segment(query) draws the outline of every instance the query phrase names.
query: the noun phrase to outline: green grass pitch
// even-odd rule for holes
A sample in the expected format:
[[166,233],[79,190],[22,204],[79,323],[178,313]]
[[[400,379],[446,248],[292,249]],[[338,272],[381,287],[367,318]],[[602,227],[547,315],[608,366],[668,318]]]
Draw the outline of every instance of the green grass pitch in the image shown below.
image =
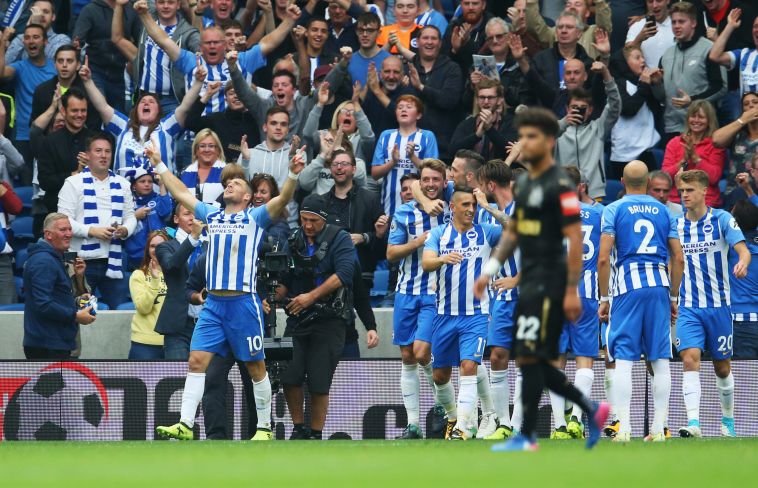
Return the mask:
[[537,453],[491,453],[487,441],[471,441],[456,443],[440,441],[309,441],[260,443],[242,442],[120,442],[116,443],[6,442],[0,444],[0,486],[13,487],[42,486],[96,486],[106,488],[125,486],[144,488],[155,486],[209,487],[232,486],[291,486],[295,487],[328,486],[438,487],[511,486],[530,488],[573,486],[611,487],[628,486],[651,488],[662,486],[754,486],[758,446],[757,439],[710,439],[690,440],[674,439],[664,444],[645,444],[639,441],[620,446],[604,440],[592,451],[585,450],[583,442],[542,440]]

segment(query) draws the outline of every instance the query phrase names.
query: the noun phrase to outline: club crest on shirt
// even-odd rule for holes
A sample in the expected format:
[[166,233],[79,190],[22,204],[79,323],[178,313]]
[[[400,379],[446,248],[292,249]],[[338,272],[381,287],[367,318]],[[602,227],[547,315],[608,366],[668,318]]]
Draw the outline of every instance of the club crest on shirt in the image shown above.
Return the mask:
[[713,233],[714,228],[712,224],[708,223],[703,226],[703,231],[705,234],[709,234]]
[[540,207],[542,204],[544,198],[544,194],[541,186],[535,186],[530,192],[527,201],[527,205],[531,207]]
[[392,232],[396,231],[397,227],[397,222],[394,220],[393,220],[390,227],[390,231]]
[[478,236],[478,235],[475,229],[470,229],[472,230],[467,231],[465,235],[467,239],[471,240],[475,240]]

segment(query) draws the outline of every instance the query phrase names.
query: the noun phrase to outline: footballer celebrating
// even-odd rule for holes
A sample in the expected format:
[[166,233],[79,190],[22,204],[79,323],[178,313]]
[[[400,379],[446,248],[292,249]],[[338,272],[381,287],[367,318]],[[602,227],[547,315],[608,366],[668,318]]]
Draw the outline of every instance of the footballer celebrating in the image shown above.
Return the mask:
[[[487,341],[489,302],[487,294],[475,296],[470,292],[471,287],[479,277],[483,264],[502,235],[502,226],[483,224],[472,224],[477,205],[472,187],[456,187],[450,203],[452,222],[432,230],[426,241],[422,257],[422,265],[425,272],[437,271],[437,314],[434,318],[432,337],[433,375],[437,390],[438,400],[445,408],[448,420],[445,437],[452,440],[466,440],[475,436],[477,431],[477,370],[481,363]],[[460,366],[460,389],[456,408],[454,389],[450,381],[453,366]]]
[[709,351],[713,359],[717,387],[722,411],[721,432],[723,436],[736,437],[733,412],[734,396],[734,381],[730,364],[733,346],[733,336],[730,306],[730,285],[728,255],[730,245],[739,257],[733,268],[734,277],[745,278],[751,259],[751,254],[745,243],[745,238],[733,217],[726,211],[708,207],[704,201],[709,183],[709,175],[701,170],[690,170],[678,174],[677,185],[686,212],[676,219],[676,227],[684,256],[684,274],[679,293],[679,313],[676,330],[676,345],[683,362],[682,392],[688,419],[687,426],[679,428],[680,437],[701,437],[699,410],[701,395],[699,371],[702,351]]
[[[519,299],[516,305],[513,350],[517,364],[521,369],[523,380],[521,393],[524,417],[521,432],[507,441],[493,446],[494,451],[536,451],[536,427],[539,400],[545,387],[572,401],[588,413],[590,420],[587,447],[592,448],[599,440],[600,429],[608,414],[608,405],[593,402],[567,381],[566,376],[551,363],[557,359],[559,342],[565,320],[575,321],[581,315],[581,303],[577,289],[582,269],[582,243],[580,209],[575,187],[564,171],[557,167],[552,156],[559,128],[555,116],[545,109],[533,108],[519,113],[516,123],[524,161],[528,162],[529,172],[518,179],[515,188],[516,213],[474,287],[475,297],[484,297],[490,279],[500,270],[503,261],[519,246],[521,251],[521,271],[519,283]],[[568,257],[563,245],[564,238],[568,239]]]
[[[422,267],[422,256],[424,244],[431,230],[449,221],[450,213],[446,211],[434,216],[427,214],[415,200],[398,206],[391,225],[387,248],[387,258],[389,262],[401,261],[393,309],[393,343],[400,347],[402,362],[400,386],[408,418],[408,424],[400,439],[419,439],[423,437],[419,425],[419,401],[420,387],[418,369],[419,364],[433,389],[431,355],[432,321],[437,312],[435,295],[437,275],[436,271],[426,272]],[[420,183],[422,191],[431,199],[437,199],[445,188],[446,166],[442,161],[432,158],[423,160],[420,166]],[[436,403],[434,409],[435,418],[442,419],[441,405]]]
[[[146,154],[173,198],[184,207],[193,211],[196,218],[207,224],[209,242],[206,265],[207,299],[194,330],[190,347],[189,368],[182,397],[180,422],[171,426],[158,426],[155,431],[159,436],[184,440],[193,440],[194,417],[204,392],[205,372],[214,354],[233,354],[236,359],[245,363],[252,380],[258,420],[256,433],[252,440],[259,441],[272,440],[271,420],[271,386],[264,363],[263,334],[264,311],[255,289],[258,253],[264,231],[279,217],[294,194],[298,177],[304,166],[302,148],[289,162],[290,172],[279,196],[272,198],[266,205],[255,208],[249,206],[254,194],[247,180],[235,177],[228,182],[223,194],[225,205],[223,210],[199,201],[160,159],[159,152],[146,149]],[[159,147],[155,141],[152,147]]]

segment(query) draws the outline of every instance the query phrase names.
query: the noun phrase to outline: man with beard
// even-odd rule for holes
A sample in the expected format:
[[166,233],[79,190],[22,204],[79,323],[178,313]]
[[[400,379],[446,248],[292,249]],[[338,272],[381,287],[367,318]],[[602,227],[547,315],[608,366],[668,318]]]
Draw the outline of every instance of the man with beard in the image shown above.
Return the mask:
[[[421,258],[425,241],[433,228],[443,225],[451,217],[447,211],[434,216],[427,214],[417,202],[412,200],[400,206],[393,217],[387,248],[387,258],[390,263],[400,261],[400,271],[395,292],[393,315],[393,344],[398,345],[402,356],[402,370],[400,378],[400,387],[408,419],[408,424],[399,439],[418,439],[423,437],[420,427],[419,397],[420,389],[418,370],[420,365],[436,399],[436,391],[432,377],[432,359],[431,354],[432,322],[435,315],[435,290],[437,278],[436,271],[426,273],[421,266]],[[438,199],[444,190],[446,178],[446,168],[442,160],[426,159],[421,164],[421,191],[430,199]],[[428,438],[442,430],[443,407],[435,402],[432,432],[427,432]]]
[[473,63],[473,54],[478,54],[486,41],[485,27],[492,15],[486,11],[487,4],[486,0],[462,0],[460,5],[462,13],[460,17],[452,20],[448,27],[441,50],[460,66],[463,73],[469,72]]
[[381,72],[377,73],[374,62],[369,64],[367,78],[367,90],[364,99],[363,107],[375,134],[380,134],[386,130],[397,128],[398,124],[395,114],[396,108],[396,102],[399,97],[405,95],[415,95],[416,91],[411,87],[406,87],[401,83],[404,76],[403,62],[397,57],[391,56],[384,59],[381,64]]

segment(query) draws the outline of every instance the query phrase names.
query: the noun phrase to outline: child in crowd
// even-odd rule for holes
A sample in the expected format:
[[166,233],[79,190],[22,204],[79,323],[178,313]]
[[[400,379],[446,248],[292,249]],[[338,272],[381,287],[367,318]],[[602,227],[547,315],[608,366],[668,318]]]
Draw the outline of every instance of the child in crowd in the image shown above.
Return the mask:
[[[128,258],[128,269],[132,271],[140,267],[146,244],[146,236],[154,231],[163,229],[172,213],[173,203],[158,175],[153,174],[152,168],[148,169],[141,167],[131,167],[125,176],[131,183],[132,191],[134,196],[135,216],[138,221],[135,233],[126,240],[126,250]],[[159,185],[159,192],[155,191],[155,184]]]

